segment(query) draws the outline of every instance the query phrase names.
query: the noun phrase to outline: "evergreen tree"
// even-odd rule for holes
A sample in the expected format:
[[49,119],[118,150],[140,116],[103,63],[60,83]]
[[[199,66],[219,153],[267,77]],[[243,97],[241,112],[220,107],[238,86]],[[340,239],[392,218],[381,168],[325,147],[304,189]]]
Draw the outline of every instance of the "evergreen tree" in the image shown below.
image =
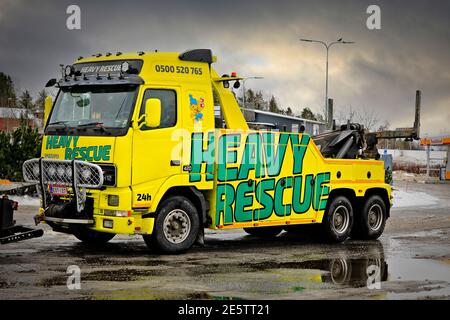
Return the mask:
[[317,121],[317,119],[313,112],[307,107],[304,107],[302,111],[300,117],[305,119]]
[[16,104],[16,96],[14,87],[13,82],[10,76],[0,72],[0,107],[14,107]]
[[255,96],[254,101],[255,108],[259,110],[263,110],[264,108],[265,102],[262,91],[258,91]]
[[32,98],[28,90],[26,90],[20,95],[18,106],[21,108],[28,110],[32,110],[33,108],[33,103]]
[[254,105],[255,99],[255,94],[253,90],[251,89],[247,89],[249,90],[246,90],[245,98],[246,106],[249,105],[251,106]]
[[324,122],[325,122],[323,115],[319,113],[318,113],[314,115],[317,121]]
[[24,109],[25,111],[25,115],[21,117],[21,121],[25,123],[27,123],[28,119],[29,119],[29,115],[33,113],[34,106],[32,98],[28,90],[25,90],[21,95],[19,99],[18,106],[20,108]]
[[269,111],[272,112],[276,113],[280,113],[280,108],[279,110],[277,102],[274,96],[272,95],[270,100],[269,103]]
[[22,172],[22,165],[25,160],[32,158],[36,158],[39,154],[41,141],[41,137],[37,131],[37,129],[33,129],[22,123],[21,126],[11,133],[5,132],[0,132],[0,179],[8,179],[14,181],[23,181]]

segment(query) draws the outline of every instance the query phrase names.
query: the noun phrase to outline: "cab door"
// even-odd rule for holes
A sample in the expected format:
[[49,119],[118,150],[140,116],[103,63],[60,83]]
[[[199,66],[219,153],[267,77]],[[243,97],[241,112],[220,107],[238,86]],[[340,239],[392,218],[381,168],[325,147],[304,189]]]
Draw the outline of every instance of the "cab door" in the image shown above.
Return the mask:
[[[146,197],[154,195],[162,182],[170,176],[181,173],[181,159],[175,158],[173,151],[176,146],[177,141],[172,138],[174,131],[178,129],[181,125],[179,120],[181,112],[180,99],[180,87],[151,87],[146,87],[140,97],[140,101],[137,105],[139,109],[135,118],[135,129],[133,141],[132,172],[132,183],[134,191],[134,203],[138,200],[136,197],[137,192],[146,195]],[[160,126],[156,128],[148,128],[137,121],[145,112],[145,104],[146,100],[151,98],[158,98],[161,102],[161,111]]]

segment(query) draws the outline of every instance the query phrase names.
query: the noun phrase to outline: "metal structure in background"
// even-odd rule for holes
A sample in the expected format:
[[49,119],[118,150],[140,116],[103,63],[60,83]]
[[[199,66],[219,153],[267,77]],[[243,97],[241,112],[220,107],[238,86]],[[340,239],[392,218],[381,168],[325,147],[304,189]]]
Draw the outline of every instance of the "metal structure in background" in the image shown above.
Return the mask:
[[307,42],[313,42],[323,44],[326,49],[326,78],[325,99],[325,118],[326,116],[325,122],[327,123],[331,121],[328,117],[328,76],[329,56],[329,49],[335,44],[353,44],[356,42],[350,41],[345,41],[341,38],[336,41],[331,42],[327,44],[324,41],[311,39],[300,39],[300,41]]
[[431,169],[430,162],[432,160],[437,160],[437,158],[431,158],[430,154],[431,146],[447,146],[447,157],[443,175],[440,175],[441,180],[450,180],[450,137],[442,137],[440,138],[424,138],[420,140],[420,145],[426,146],[427,161],[426,174],[429,178]]
[[421,99],[421,91],[417,89],[416,93],[415,104],[415,118],[413,127],[402,128],[398,128],[394,130],[386,130],[368,133],[366,133],[365,137],[367,145],[365,152],[367,156],[372,158],[378,153],[377,146],[379,139],[404,139],[407,141],[411,141],[420,139],[420,121]]
[[415,117],[414,126],[410,128],[398,128],[395,130],[391,130],[372,132],[366,132],[364,127],[359,124],[349,123],[342,125],[339,129],[334,126],[331,131],[314,136],[313,139],[320,149],[323,155],[328,158],[349,159],[353,159],[358,157],[376,159],[380,158],[377,147],[379,139],[396,139],[403,138],[410,141],[419,139],[420,125],[421,91],[416,90]]
[[319,121],[315,121],[294,116],[289,116],[284,114],[274,113],[269,111],[254,109],[242,108],[241,110],[250,128],[255,129],[262,129],[274,131],[289,132],[301,133],[304,132],[312,135],[316,135],[326,130],[326,124]]
[[83,161],[75,160],[55,160],[40,158],[26,160],[23,165],[23,174],[25,182],[33,182],[39,184],[39,191],[43,204],[43,208],[47,208],[47,190],[49,185],[67,186],[72,188],[76,202],[77,213],[83,211],[86,198],[86,188],[100,188],[103,184],[103,171],[99,165]]
[[327,129],[330,130],[332,129],[333,123],[333,99],[328,99],[328,105],[327,110],[328,114],[326,118],[327,120],[326,125],[327,123]]

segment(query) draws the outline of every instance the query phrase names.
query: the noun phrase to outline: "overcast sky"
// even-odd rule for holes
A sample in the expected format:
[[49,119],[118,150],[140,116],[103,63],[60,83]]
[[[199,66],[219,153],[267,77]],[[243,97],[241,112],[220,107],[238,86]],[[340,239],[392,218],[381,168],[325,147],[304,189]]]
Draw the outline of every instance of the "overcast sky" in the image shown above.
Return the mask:
[[[325,49],[319,44],[299,42],[298,38],[311,38],[332,41],[342,37],[348,41],[355,41],[355,45],[335,45],[330,50],[329,95],[338,111],[347,113],[350,107],[358,112],[375,112],[379,118],[389,121],[391,128],[413,126],[415,90],[422,89],[422,133],[430,135],[450,134],[450,0],[419,1],[294,1],[180,1],[60,1],[0,0],[0,70],[12,76],[19,90],[30,89],[34,95],[48,79],[59,75],[59,64],[71,64],[75,58],[101,52],[150,50],[169,51],[183,51],[189,48],[211,48],[218,57],[215,67],[220,74],[234,71],[243,76],[263,76],[264,80],[248,80],[245,87],[263,91],[268,95],[274,94],[283,108],[291,107],[297,114],[306,105],[316,112],[320,112],[324,103],[325,79]],[[67,30],[66,25],[66,9],[72,3],[81,7],[81,30]],[[366,27],[367,7],[373,3],[381,7],[381,30],[370,30]]]

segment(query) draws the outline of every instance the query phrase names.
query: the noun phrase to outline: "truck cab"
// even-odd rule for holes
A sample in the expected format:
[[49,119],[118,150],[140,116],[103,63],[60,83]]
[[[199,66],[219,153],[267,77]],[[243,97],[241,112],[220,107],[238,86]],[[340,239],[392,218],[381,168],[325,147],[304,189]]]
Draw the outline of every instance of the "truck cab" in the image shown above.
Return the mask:
[[[48,223],[54,230],[73,234],[82,241],[95,244],[109,241],[116,234],[141,234],[148,245],[164,252],[182,252],[191,247],[195,241],[202,241],[204,227],[216,229],[241,228],[255,236],[276,235],[282,230],[297,231],[306,225],[319,226],[323,235],[331,241],[343,241],[349,237],[376,238],[382,234],[391,203],[390,186],[384,182],[383,162],[367,159],[325,159],[309,135],[294,133],[275,133],[249,129],[233,94],[229,88],[231,83],[238,86],[241,79],[235,75],[219,76],[211,65],[217,60],[207,48],[180,53],[146,52],[108,54],[82,58],[65,67],[60,81],[51,80],[48,85],[55,85],[60,89],[54,102],[46,100],[45,127],[40,158],[27,160],[23,165],[24,180],[37,183],[41,198],[41,207],[35,221]],[[215,128],[214,100],[219,102],[227,128]]]

